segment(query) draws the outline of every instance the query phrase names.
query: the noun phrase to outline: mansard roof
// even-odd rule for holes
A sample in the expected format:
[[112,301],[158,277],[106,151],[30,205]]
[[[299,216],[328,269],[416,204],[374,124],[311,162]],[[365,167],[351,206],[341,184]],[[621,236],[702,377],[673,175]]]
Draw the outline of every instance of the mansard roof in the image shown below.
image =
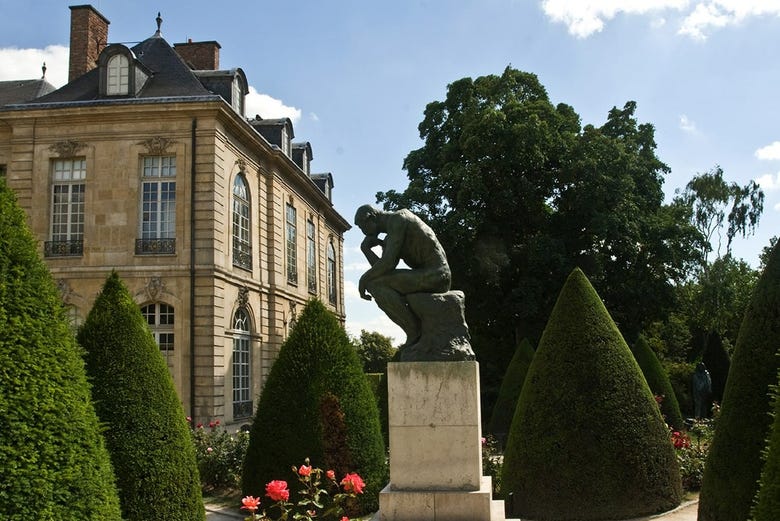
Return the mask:
[[[132,65],[139,65],[151,73],[148,79],[134,98],[181,97],[200,96],[212,94],[200,81],[197,76],[164,38],[157,34],[130,48],[137,63]],[[47,95],[33,101],[32,103],[58,103],[76,101],[100,100],[100,68],[95,68],[62,87]]]
[[55,87],[43,78],[34,80],[20,80],[0,81],[0,106],[10,104],[25,103],[47,94],[55,90]]

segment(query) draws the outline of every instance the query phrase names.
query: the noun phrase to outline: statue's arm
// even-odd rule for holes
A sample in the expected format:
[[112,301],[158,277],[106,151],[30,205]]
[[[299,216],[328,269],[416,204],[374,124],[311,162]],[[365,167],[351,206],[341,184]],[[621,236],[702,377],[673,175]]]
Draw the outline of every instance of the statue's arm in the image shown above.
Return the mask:
[[[400,218],[389,220],[386,235],[384,241],[380,242],[382,249],[382,253],[381,258],[372,253],[375,260],[372,264],[370,269],[362,276],[368,280],[383,275],[395,269],[399,262],[401,253],[405,238],[407,220]],[[368,255],[364,250],[364,254]],[[370,264],[372,259],[369,259]]]

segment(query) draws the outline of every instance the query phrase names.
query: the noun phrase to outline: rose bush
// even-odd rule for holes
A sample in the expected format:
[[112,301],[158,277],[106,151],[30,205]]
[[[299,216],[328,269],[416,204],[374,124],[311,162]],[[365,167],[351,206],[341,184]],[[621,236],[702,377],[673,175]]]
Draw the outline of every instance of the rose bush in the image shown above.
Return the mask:
[[[190,431],[195,448],[198,467],[203,491],[208,492],[236,489],[240,486],[241,471],[249,440],[249,436],[247,432],[230,433],[220,426],[220,420],[209,421],[207,429],[201,422],[191,428]],[[191,418],[187,417],[187,421],[191,425]]]
[[365,484],[362,478],[356,473],[349,473],[343,477],[341,481],[337,481],[335,471],[331,470],[324,471],[311,465],[308,457],[300,467],[293,466],[292,470],[300,484],[299,499],[295,502],[290,502],[290,492],[287,481],[274,479],[265,485],[266,496],[273,502],[265,510],[260,509],[261,499],[253,496],[245,496],[242,500],[242,509],[249,511],[250,515],[245,521],[285,521],[289,519],[310,521],[316,520],[328,520],[349,521],[349,517],[345,515],[345,504],[362,494]]

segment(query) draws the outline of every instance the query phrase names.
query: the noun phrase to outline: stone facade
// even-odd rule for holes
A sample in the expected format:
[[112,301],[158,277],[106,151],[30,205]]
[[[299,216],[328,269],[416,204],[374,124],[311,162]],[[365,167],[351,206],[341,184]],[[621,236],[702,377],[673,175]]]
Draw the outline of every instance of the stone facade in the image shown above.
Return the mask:
[[145,313],[170,368],[185,411],[198,423],[217,419],[234,428],[248,421],[272,364],[299,311],[311,297],[320,298],[343,322],[343,234],[350,227],[318,185],[280,148],[269,144],[231,103],[216,95],[104,98],[72,103],[61,100],[83,80],[79,79],[35,103],[0,107],[0,164],[10,187],[14,190],[75,323],[84,319],[110,271],[116,269]]

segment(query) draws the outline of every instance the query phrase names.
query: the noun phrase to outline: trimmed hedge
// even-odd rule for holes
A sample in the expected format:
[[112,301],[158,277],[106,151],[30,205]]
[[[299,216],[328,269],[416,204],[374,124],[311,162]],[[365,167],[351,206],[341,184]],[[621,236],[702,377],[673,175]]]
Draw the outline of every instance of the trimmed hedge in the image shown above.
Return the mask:
[[778,383],[780,332],[780,247],[775,245],[755,289],[738,334],[714,438],[705,467],[698,511],[699,521],[743,521],[748,518],[751,506],[756,493],[762,465],[762,454],[772,426],[770,388]]
[[194,448],[187,423],[168,368],[139,308],[116,272],[111,272],[78,334],[79,342],[86,348],[87,371],[92,381],[98,416],[106,426],[105,436],[117,478],[123,515],[126,521],[145,521],[155,519],[170,521],[204,521],[205,515]]
[[676,430],[684,429],[682,414],[669,378],[657,357],[650,347],[644,336],[640,335],[631,350],[645,378],[652,393],[664,397],[659,407],[667,423]]
[[[768,441],[758,494],[752,513],[752,520],[757,521],[777,521],[780,517],[780,390],[775,386],[774,395],[774,421],[770,437]],[[780,372],[777,377],[780,379]]]
[[544,521],[627,519],[665,511],[678,505],[682,497],[681,480],[676,456],[658,407],[632,354],[600,299],[582,271],[575,269],[568,278],[556,302],[528,372],[511,427],[502,472],[502,489],[505,494],[514,494],[508,505],[512,516]]
[[534,355],[534,350],[528,339],[523,339],[516,349],[504,376],[499,390],[498,397],[494,406],[488,428],[488,432],[498,437],[502,442],[506,439],[527,372]]
[[121,517],[113,473],[92,402],[83,362],[51,275],[37,253],[35,241],[27,227],[25,216],[4,180],[0,179],[0,467],[0,518],[9,521],[27,521],[33,519],[51,519],[59,521],[119,521]]
[[366,484],[361,500],[363,512],[375,511],[378,507],[378,494],[387,481],[384,445],[382,439],[376,401],[363,372],[362,365],[343,328],[333,314],[318,300],[312,300],[304,308],[272,367],[260,398],[250,433],[250,441],[243,467],[242,480],[242,495],[263,496],[265,484],[276,479],[288,480],[291,465],[301,465],[308,456],[314,466],[335,470],[339,478],[349,472],[358,472]]

